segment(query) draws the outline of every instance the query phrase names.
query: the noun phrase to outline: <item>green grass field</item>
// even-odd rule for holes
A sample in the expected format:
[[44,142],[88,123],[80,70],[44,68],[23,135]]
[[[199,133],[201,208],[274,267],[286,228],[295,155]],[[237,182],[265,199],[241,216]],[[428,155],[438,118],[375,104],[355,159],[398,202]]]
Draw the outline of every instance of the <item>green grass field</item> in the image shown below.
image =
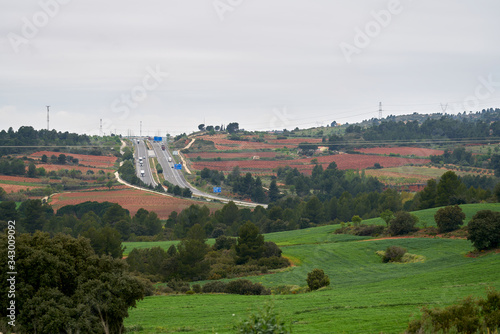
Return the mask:
[[[130,316],[124,323],[129,329],[140,328],[136,333],[173,333],[180,332],[203,333],[233,333],[234,324],[262,307],[265,302],[271,302],[282,316],[292,322],[293,333],[400,333],[404,331],[411,316],[419,313],[422,305],[444,306],[468,295],[484,295],[486,288],[491,286],[500,289],[500,253],[492,253],[476,258],[465,257],[472,248],[470,242],[465,240],[434,238],[416,238],[373,240],[369,238],[332,234],[338,226],[325,226],[309,229],[268,234],[265,239],[274,241],[282,247],[284,255],[291,258],[298,265],[282,272],[247,278],[255,282],[260,282],[266,286],[293,285],[305,286],[307,273],[316,268],[322,268],[330,278],[331,286],[316,292],[292,295],[246,296],[216,294],[149,296],[139,303],[137,308],[130,310]],[[422,263],[402,264],[383,264],[375,252],[391,245],[403,246],[411,253],[425,256],[426,260]],[[500,204],[473,204],[462,206],[468,220],[477,210],[488,209],[500,211]],[[433,225],[433,216],[437,208],[414,213],[429,226]],[[145,243],[127,243],[131,247],[148,247]],[[149,243],[149,247],[157,245],[168,247],[168,242]],[[385,223],[380,219],[371,219],[363,223]]]

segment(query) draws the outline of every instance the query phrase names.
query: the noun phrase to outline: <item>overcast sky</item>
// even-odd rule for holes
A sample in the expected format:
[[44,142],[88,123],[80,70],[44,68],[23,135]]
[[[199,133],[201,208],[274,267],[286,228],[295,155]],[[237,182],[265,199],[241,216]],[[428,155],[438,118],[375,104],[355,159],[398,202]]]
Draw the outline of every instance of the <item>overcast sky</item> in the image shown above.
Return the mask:
[[378,103],[383,103],[383,116],[395,114],[439,112],[448,104],[446,112],[452,113],[500,106],[500,19],[500,2],[496,0],[385,1],[365,0],[350,1],[322,0],[171,0],[145,1],[115,0],[71,0],[3,1],[0,6],[0,129],[30,125],[37,129],[46,128],[46,105],[50,105],[50,129],[99,135],[99,122],[103,119],[103,131],[139,135],[141,120],[143,135],[191,132],[201,123],[216,125],[236,121],[244,129],[291,129],[325,125],[335,120],[339,123],[352,122],[378,117]]

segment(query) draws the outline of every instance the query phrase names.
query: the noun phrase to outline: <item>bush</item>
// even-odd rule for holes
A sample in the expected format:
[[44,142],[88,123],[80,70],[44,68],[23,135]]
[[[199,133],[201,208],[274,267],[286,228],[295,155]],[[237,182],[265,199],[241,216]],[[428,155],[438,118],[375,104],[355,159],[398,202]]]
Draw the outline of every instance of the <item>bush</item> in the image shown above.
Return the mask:
[[252,283],[251,281],[243,279],[240,279],[229,282],[226,286],[225,293],[244,295],[270,295],[270,290],[265,288],[262,284],[258,283]]
[[212,247],[215,250],[228,249],[226,250],[232,249],[230,248],[236,245],[237,238],[228,237],[224,235],[221,235],[217,237],[215,243]]
[[354,229],[354,235],[361,236],[377,236],[383,233],[385,229],[385,227],[381,225],[362,225],[355,228]]
[[470,296],[461,300],[457,304],[441,309],[436,308],[432,309],[425,307],[422,310],[423,314],[421,319],[412,320],[409,324],[406,333],[435,333],[439,332],[448,333],[497,333],[500,326],[500,293],[492,289],[487,292],[486,300],[481,298],[477,300]]
[[202,291],[201,285],[199,284],[193,284],[195,285],[191,285],[193,286],[191,287],[194,292],[197,293],[201,293]]
[[415,226],[418,221],[417,217],[407,212],[401,211],[395,214],[395,218],[389,222],[389,232],[393,235],[402,235],[410,233],[416,231],[417,229]]
[[271,306],[268,303],[259,314],[251,314],[248,320],[244,320],[237,324],[234,329],[236,329],[238,333],[250,334],[254,333],[257,334],[286,334],[291,333],[291,324],[287,326],[286,325],[285,321],[280,318],[278,314],[276,314]]
[[258,263],[259,266],[263,266],[267,268],[268,269],[273,269],[284,268],[290,266],[290,261],[286,258],[274,256],[271,257],[259,259],[257,263]]
[[174,292],[175,291],[171,288],[165,285],[163,285],[155,287],[154,292],[156,294],[170,294]]
[[484,250],[498,247],[500,240],[500,212],[494,212],[490,210],[481,210],[476,213],[468,223],[468,235],[467,239],[472,242],[473,246],[478,250]]
[[435,221],[437,224],[440,233],[444,233],[453,231],[458,229],[462,225],[465,218],[465,214],[462,210],[457,204],[453,206],[448,206],[444,208],[439,209],[434,216]]
[[274,242],[270,241],[266,241],[265,243],[264,241],[264,251],[263,256],[266,257],[281,257],[282,251]]
[[383,255],[383,261],[384,263],[393,262],[400,262],[404,255],[407,251],[405,248],[397,246],[390,246],[386,249],[384,257]]
[[204,293],[221,293],[225,292],[226,286],[227,284],[221,281],[212,281],[214,282],[209,282],[204,285],[203,284],[202,291]]
[[190,290],[190,287],[188,283],[183,281],[177,280],[172,280],[167,283],[167,286],[173,290],[173,291],[180,292],[184,293]]
[[325,274],[323,270],[319,269],[316,268],[307,275],[307,279],[306,280],[310,290],[316,290],[322,287],[324,287],[330,285],[330,281],[328,276],[326,275]]

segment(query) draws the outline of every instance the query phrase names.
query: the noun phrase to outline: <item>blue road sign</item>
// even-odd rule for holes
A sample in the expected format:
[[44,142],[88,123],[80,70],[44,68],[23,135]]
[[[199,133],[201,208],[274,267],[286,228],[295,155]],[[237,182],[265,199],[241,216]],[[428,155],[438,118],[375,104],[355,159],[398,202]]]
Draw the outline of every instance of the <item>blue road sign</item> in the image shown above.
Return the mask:
[[180,169],[182,169],[182,165],[180,164],[174,164],[174,169],[182,170]]
[[155,136],[154,139],[154,141],[161,142],[162,141],[162,137]]
[[213,192],[216,193],[221,193],[221,187],[213,187]]

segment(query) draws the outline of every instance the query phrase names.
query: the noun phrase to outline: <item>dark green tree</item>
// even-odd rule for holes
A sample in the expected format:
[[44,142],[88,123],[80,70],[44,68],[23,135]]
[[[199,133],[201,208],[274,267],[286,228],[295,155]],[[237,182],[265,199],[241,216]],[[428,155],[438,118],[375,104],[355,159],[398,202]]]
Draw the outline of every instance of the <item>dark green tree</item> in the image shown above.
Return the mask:
[[28,165],[28,169],[27,176],[31,178],[35,178],[36,176],[36,165],[32,162]]
[[129,211],[125,209],[115,202],[112,206],[107,209],[102,217],[102,221],[104,224],[108,224],[112,225],[117,222],[124,219],[125,220],[130,220],[130,216]]
[[66,164],[66,155],[64,154],[60,154],[57,159],[58,164]]
[[317,196],[313,196],[306,204],[305,206],[304,215],[303,213],[304,218],[308,219],[313,223],[317,224],[324,220],[323,219],[324,215],[323,205]]
[[257,226],[251,222],[247,222],[240,227],[238,237],[237,244],[235,248],[236,252],[236,264],[243,264],[247,262],[251,259],[259,259],[265,251],[264,242],[264,237],[260,234]]
[[46,204],[42,204],[41,200],[27,200],[20,205],[19,210],[21,217],[21,228],[27,232],[32,233],[36,231],[42,231],[44,226],[48,221],[48,220],[53,213],[52,208]]
[[389,224],[389,232],[393,235],[404,235],[413,232],[417,230],[415,226],[418,221],[417,217],[409,213],[404,211],[396,212],[394,219],[391,220]]
[[322,269],[320,269],[316,268],[307,274],[307,279],[306,279],[308,286],[311,291],[314,290],[330,285],[330,281],[328,276],[326,275]]
[[104,227],[96,230],[93,226],[88,230],[82,234],[82,236],[90,239],[90,243],[96,254],[103,255],[108,255],[114,258],[122,258],[124,249],[121,244],[121,236],[119,232],[115,229],[108,226]]
[[4,202],[0,202],[0,221],[6,221],[4,222],[13,221],[18,221],[19,219],[19,214],[17,210],[16,209],[16,203],[13,201],[2,201]]
[[453,231],[459,228],[463,223],[464,218],[465,219],[466,215],[458,205],[449,206],[439,209],[434,216],[435,221],[437,224],[440,233],[444,233]]
[[[100,257],[95,254],[90,245],[88,239],[82,238],[75,239],[67,235],[59,234],[52,238],[48,233],[37,232],[32,234],[19,234],[16,239],[16,309],[18,313],[16,319],[16,332],[23,333],[119,333],[123,332],[123,321],[128,315],[129,308],[135,306],[137,301],[144,298],[148,285],[129,275],[123,262],[106,256]],[[7,236],[0,234],[0,267],[7,268]],[[0,291],[8,291],[7,271],[0,271]],[[0,298],[0,315],[3,322],[6,318],[8,298]]]
[[460,204],[460,198],[461,193],[465,190],[463,185],[457,175],[452,171],[446,171],[441,177],[437,186],[436,206],[444,206],[452,204]]
[[178,254],[179,268],[178,272],[182,279],[196,281],[206,279],[210,270],[210,266],[207,260],[205,260],[205,255],[208,253],[209,247],[206,243],[206,238],[205,233],[200,224],[195,224],[188,232],[186,238],[181,240],[178,246]]
[[494,212],[490,210],[481,210],[474,215],[468,224],[468,234],[467,239],[472,242],[473,246],[478,250],[484,250],[498,247],[500,242],[500,212]]
[[432,179],[428,179],[426,187],[416,196],[418,196],[419,204],[419,209],[424,209],[431,208],[435,207],[437,198],[437,184],[436,180]]
[[280,195],[279,189],[278,189],[276,180],[272,180],[270,184],[269,191],[269,200],[271,203],[276,201],[279,199]]
[[229,133],[233,133],[238,132],[239,128],[239,124],[236,122],[232,122],[234,123],[229,123],[226,128],[226,131]]

